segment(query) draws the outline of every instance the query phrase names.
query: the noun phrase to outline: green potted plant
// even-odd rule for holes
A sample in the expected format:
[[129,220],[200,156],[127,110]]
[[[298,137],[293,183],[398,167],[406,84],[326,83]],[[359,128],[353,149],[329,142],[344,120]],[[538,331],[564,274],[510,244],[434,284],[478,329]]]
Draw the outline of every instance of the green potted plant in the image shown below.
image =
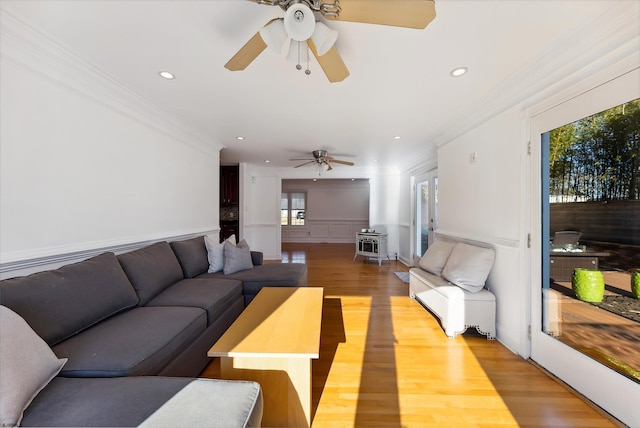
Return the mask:
[[603,300],[605,287],[603,275],[601,271],[591,270],[578,268],[574,270],[572,278],[572,288],[577,298],[586,302],[597,303]]
[[630,282],[632,295],[637,299],[640,299],[640,269],[632,269],[631,272],[631,277]]

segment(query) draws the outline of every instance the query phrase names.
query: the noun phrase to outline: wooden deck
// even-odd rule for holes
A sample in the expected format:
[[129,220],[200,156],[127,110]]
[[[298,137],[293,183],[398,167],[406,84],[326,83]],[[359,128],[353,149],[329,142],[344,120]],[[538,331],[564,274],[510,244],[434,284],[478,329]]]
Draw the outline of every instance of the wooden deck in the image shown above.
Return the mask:
[[[640,382],[640,346],[640,324],[636,322],[577,299],[574,296],[570,282],[556,282],[554,287],[558,294],[561,310],[560,334],[557,338],[564,343],[590,356],[628,376]],[[630,282],[630,274],[624,272],[604,271],[603,275],[605,279],[605,295],[631,295]]]
[[[616,421],[586,401],[533,364],[512,353],[497,341],[488,341],[482,336],[470,332],[452,339],[447,338],[435,317],[408,296],[408,284],[403,283],[393,272],[409,270],[406,266],[396,261],[383,261],[381,266],[360,260],[353,262],[353,244],[285,244],[283,248],[283,262],[303,262],[308,264],[308,286],[325,288],[321,337],[320,358],[313,361],[312,398],[313,427],[518,427],[602,427],[621,426]],[[215,378],[219,376],[219,362],[215,359],[201,375]]]

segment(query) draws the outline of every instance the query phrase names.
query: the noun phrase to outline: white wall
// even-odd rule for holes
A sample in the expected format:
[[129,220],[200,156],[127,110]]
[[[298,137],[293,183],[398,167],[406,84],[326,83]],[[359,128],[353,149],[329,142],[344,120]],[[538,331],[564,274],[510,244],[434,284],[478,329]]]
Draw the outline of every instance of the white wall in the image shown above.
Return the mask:
[[340,179],[325,178],[316,180],[306,179],[282,180],[282,192],[301,192],[306,193],[305,225],[291,226],[282,226],[282,242],[312,242],[355,243],[355,234],[364,228],[369,228],[369,211],[370,189],[369,180],[363,179]]
[[83,257],[98,249],[115,249],[120,246],[216,230],[218,226],[218,197],[219,145],[210,143],[194,131],[170,118],[154,106],[119,87],[95,70],[39,35],[3,16],[0,74],[0,248],[3,277],[12,276],[37,258],[43,264]]
[[406,172],[399,176],[399,198],[398,229],[398,260],[409,266],[413,266],[413,254],[414,240],[412,237],[413,232],[412,223],[415,216],[414,196],[415,192],[415,181],[413,177],[410,173]]
[[[526,318],[520,306],[515,303],[528,293],[527,282],[521,277],[519,263],[523,244],[521,240],[521,178],[522,156],[525,144],[522,139],[520,109],[514,107],[438,149],[439,203],[439,235],[445,235],[492,244],[496,251],[496,262],[486,283],[496,296],[497,306],[496,323],[498,339],[515,353],[525,353],[527,349],[521,338],[526,337]],[[475,162],[471,163],[470,156],[475,153]]]
[[[241,234],[252,248],[264,252],[265,259],[281,259],[280,205],[281,183],[283,179],[309,179],[308,172],[292,168],[271,168],[258,165],[246,164],[241,170],[241,179],[245,182],[241,195],[241,208],[245,214],[241,218]],[[388,238],[388,254],[393,257],[398,251],[399,194],[400,176],[396,171],[365,170],[341,168],[325,174],[337,179],[355,178],[360,179],[369,179],[370,192],[369,201],[369,223],[372,228],[389,233]],[[256,221],[251,213],[260,213],[261,221]],[[354,251],[355,249],[355,233],[354,235]]]
[[240,164],[240,179],[241,187],[240,208],[242,213],[240,217],[240,237],[246,240],[252,250],[261,251],[266,260],[277,260],[281,258],[281,242],[280,216],[281,179],[276,169],[262,168],[247,164]]

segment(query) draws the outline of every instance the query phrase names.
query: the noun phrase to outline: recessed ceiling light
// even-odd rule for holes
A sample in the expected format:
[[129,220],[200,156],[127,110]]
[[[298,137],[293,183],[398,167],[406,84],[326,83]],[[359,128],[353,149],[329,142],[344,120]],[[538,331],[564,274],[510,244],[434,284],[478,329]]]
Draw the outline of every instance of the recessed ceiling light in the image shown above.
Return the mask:
[[398,140],[402,138],[398,135],[393,137],[395,140]]
[[270,160],[266,160],[263,162],[267,163],[270,163]]
[[160,71],[159,74],[162,78],[170,80],[175,78],[175,76],[173,73],[166,71]]
[[450,75],[453,77],[459,77],[467,73],[468,69],[467,67],[459,67],[454,69],[450,72]]
[[236,136],[235,139],[238,140],[243,140],[246,139],[242,136]]

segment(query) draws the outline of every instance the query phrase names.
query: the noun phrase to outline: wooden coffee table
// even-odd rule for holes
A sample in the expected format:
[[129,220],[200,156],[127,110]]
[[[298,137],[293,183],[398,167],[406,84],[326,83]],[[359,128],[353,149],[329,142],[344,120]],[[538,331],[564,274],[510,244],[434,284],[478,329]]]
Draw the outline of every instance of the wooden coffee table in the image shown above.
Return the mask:
[[222,379],[235,379],[252,380],[260,383],[263,392],[264,406],[262,426],[311,426],[311,359],[319,359],[319,351],[323,296],[323,288],[311,287],[264,287],[225,333],[208,352],[208,357],[221,357],[220,366]]

